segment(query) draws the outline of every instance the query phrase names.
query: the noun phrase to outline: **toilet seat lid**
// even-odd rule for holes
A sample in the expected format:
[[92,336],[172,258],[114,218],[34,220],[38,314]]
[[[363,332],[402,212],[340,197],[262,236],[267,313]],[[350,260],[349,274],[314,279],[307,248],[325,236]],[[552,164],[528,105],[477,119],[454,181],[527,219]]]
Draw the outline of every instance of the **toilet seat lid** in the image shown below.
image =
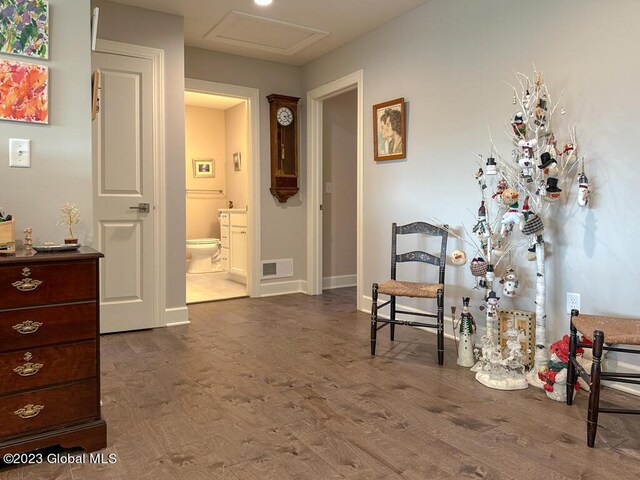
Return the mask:
[[212,245],[220,243],[220,240],[215,238],[202,238],[198,239],[190,239],[186,241],[187,245]]

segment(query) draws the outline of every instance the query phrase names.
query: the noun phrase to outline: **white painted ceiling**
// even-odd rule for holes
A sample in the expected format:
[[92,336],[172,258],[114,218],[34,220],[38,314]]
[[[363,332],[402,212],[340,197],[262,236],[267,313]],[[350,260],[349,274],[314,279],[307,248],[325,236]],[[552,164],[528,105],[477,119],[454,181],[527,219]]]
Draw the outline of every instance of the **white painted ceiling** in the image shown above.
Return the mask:
[[111,0],[116,2],[167,13],[184,17],[185,41],[186,46],[196,47],[294,65],[302,65],[333,50],[430,0],[273,0],[272,5],[264,7],[256,6],[252,0]]

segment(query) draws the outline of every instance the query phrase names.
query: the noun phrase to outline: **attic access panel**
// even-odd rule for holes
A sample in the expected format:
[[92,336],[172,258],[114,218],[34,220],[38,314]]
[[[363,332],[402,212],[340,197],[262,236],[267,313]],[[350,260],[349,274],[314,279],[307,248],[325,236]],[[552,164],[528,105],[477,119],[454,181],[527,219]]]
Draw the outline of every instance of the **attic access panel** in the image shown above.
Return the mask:
[[204,38],[211,41],[224,43],[283,55],[290,56],[318,41],[330,33],[321,30],[244,13],[233,10],[207,33]]

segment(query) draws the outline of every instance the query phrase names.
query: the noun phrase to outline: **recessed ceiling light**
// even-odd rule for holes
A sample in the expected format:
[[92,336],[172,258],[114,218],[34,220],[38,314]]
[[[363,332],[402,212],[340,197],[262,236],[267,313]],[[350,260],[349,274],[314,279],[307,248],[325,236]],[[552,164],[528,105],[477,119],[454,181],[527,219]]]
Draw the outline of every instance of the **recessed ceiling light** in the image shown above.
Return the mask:
[[254,3],[260,6],[267,6],[271,4],[272,2],[272,0],[254,0]]

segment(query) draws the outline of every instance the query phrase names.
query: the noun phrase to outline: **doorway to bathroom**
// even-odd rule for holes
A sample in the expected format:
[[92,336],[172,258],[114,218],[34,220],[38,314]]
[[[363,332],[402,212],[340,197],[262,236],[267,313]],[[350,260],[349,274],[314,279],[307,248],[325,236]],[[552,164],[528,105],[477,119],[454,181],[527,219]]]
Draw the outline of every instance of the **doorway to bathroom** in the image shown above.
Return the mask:
[[216,92],[220,84],[187,80],[185,94],[185,127],[186,283],[186,304],[230,299],[249,295],[253,280],[252,256],[251,251],[256,232],[251,232],[249,208],[251,203],[249,184],[252,150],[251,145],[250,98]]

